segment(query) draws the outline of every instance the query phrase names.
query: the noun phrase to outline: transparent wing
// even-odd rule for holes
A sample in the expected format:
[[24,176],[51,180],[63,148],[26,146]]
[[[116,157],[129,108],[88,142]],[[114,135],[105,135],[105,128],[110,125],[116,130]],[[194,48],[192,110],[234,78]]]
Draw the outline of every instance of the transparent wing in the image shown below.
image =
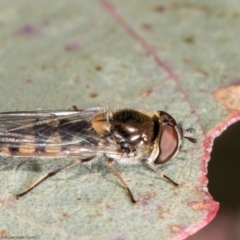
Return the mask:
[[89,108],[89,109],[73,111],[40,111],[18,112],[10,112],[0,113],[0,148],[11,155],[22,156],[35,156],[54,157],[71,156],[92,157],[108,153],[119,155],[120,154],[115,144],[111,143],[106,139],[97,134],[92,127],[91,120],[94,115],[101,111],[101,108]]

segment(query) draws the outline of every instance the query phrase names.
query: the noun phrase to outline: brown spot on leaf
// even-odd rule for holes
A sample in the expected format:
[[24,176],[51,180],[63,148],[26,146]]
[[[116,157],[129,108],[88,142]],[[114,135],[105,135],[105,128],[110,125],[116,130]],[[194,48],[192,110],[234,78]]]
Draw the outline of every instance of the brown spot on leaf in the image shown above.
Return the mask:
[[39,26],[34,25],[30,24],[25,24],[27,25],[24,25],[20,27],[16,30],[16,34],[19,35],[31,36],[38,35],[40,33],[40,29]]
[[64,211],[61,215],[61,216],[64,220],[64,218],[69,218],[70,217],[69,214],[68,214],[65,212]]
[[27,78],[26,83],[32,83],[34,81],[32,79],[28,79]]
[[191,62],[191,60],[187,58],[184,58],[183,61],[184,64],[190,64]]
[[76,51],[81,49],[81,44],[79,42],[75,41],[73,42],[67,43],[64,47],[66,51],[71,52]]
[[193,201],[188,204],[188,207],[189,205],[192,209],[197,210],[206,210],[210,209],[211,205],[209,201],[208,201],[202,200],[204,201]]
[[184,41],[189,44],[194,44],[195,40],[193,36],[187,36],[183,38]]
[[172,232],[177,233],[182,231],[183,230],[185,229],[181,226],[177,225],[172,225],[170,228]]
[[151,30],[152,29],[152,25],[149,23],[142,23],[141,27],[145,30]]
[[46,65],[44,63],[41,67],[42,72],[43,71],[47,69]]
[[165,11],[166,11],[166,7],[165,7],[161,5],[157,6],[153,9],[157,12],[162,13]]
[[90,98],[94,98],[98,97],[98,93],[94,92],[92,93],[90,93],[89,96]]
[[215,91],[214,94],[215,99],[228,108],[232,110],[240,110],[240,86],[238,85],[232,85],[226,88],[221,88]]
[[197,68],[196,70],[201,73],[205,76],[208,77],[209,75],[209,73],[201,68]]
[[101,71],[102,70],[102,66],[98,65],[95,67],[96,71]]
[[224,74],[221,76],[221,80],[225,80],[229,78],[230,77],[226,74]]

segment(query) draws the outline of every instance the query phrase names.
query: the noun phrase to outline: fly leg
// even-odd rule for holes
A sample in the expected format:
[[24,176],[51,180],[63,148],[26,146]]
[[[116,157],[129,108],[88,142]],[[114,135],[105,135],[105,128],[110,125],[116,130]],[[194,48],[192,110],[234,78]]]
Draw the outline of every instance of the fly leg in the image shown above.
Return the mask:
[[161,176],[161,177],[166,179],[167,180],[176,187],[177,187],[180,185],[174,181],[169,177],[162,171],[150,162],[148,160],[144,159],[143,161],[142,159],[142,163],[146,165],[150,168],[155,172]]
[[40,178],[34,183],[24,191],[21,193],[16,195],[17,199],[18,199],[23,196],[29,192],[34,188],[47,179],[55,175],[61,171],[68,168],[78,164],[84,163],[83,162],[91,160],[93,158],[87,158],[89,159],[77,160],[72,162],[65,166],[59,168],[54,171],[50,172],[46,174]]
[[137,204],[137,202],[134,198],[132,193],[127,184],[121,176],[114,167],[113,165],[113,161],[112,159],[108,159],[108,160],[107,164],[110,169],[112,170],[115,175],[122,183],[127,191],[130,198],[133,204]]

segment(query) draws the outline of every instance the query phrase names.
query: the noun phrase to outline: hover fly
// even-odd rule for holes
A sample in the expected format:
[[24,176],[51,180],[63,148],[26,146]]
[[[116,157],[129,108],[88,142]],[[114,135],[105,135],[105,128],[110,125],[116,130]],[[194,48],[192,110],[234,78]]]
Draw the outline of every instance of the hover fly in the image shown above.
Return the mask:
[[197,140],[184,134],[195,132],[193,128],[184,130],[175,120],[171,115],[164,111],[148,112],[126,108],[118,109],[92,108],[79,110],[74,106],[67,111],[36,111],[8,112],[0,113],[0,151],[5,154],[13,156],[54,158],[61,157],[77,157],[77,159],[65,166],[48,173],[42,177],[23,192],[17,195],[18,198],[26,194],[46,179],[69,167],[91,161],[96,158],[101,157],[105,158],[108,166],[122,183],[126,189],[133,204],[137,202],[127,184],[115,168],[114,161],[123,164],[144,164],[174,185],[178,187],[178,184],[162,172],[156,165],[165,163],[174,157],[178,152],[184,138],[194,143]]

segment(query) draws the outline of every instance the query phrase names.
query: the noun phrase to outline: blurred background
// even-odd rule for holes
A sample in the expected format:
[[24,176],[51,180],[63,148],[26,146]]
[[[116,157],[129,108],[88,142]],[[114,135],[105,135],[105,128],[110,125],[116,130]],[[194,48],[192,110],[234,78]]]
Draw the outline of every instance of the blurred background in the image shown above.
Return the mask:
[[208,167],[208,173],[209,183],[208,185],[209,191],[215,200],[220,203],[220,208],[218,213],[214,220],[204,228],[186,240],[240,240],[240,167],[240,143],[239,139],[240,133],[240,121],[228,127],[221,135],[215,139],[210,161]]

